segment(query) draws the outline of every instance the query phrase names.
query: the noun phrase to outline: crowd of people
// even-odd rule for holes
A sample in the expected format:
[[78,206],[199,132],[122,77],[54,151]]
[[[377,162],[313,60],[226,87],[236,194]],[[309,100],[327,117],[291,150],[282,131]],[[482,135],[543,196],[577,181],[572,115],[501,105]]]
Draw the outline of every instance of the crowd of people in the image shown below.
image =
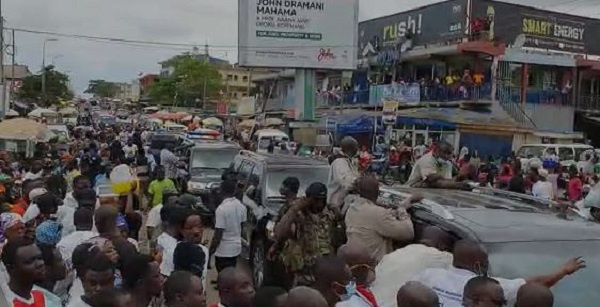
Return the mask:
[[[373,177],[360,175],[355,158],[360,154],[356,139],[347,136],[341,142],[341,150],[330,157],[331,165],[328,182],[311,182],[300,197],[300,181],[292,174],[281,183],[280,193],[286,200],[277,217],[266,258],[283,266],[275,281],[281,287],[263,287],[255,289],[251,275],[238,261],[243,249],[242,233],[249,213],[239,198],[237,176],[231,169],[223,173],[212,238],[207,235],[210,222],[197,207],[197,198],[183,192],[177,182],[179,157],[175,154],[174,144],[167,144],[156,157],[148,153],[145,146],[148,130],[137,128],[123,131],[106,129],[75,136],[66,152],[41,147],[32,160],[16,160],[7,153],[0,153],[0,193],[2,204],[0,217],[1,293],[0,306],[67,306],[71,307],[152,306],[185,307],[208,306],[238,307],[287,306],[291,307],[360,306],[502,306],[507,302],[521,307],[552,306],[552,293],[547,289],[567,276],[585,267],[585,261],[576,257],[549,275],[511,280],[487,277],[488,257],[484,248],[472,241],[451,242],[444,232],[434,227],[425,228],[417,243],[409,208],[422,198],[415,194],[394,208],[379,206],[379,181]],[[467,189],[468,185],[452,177],[452,146],[441,141],[416,161],[407,184],[439,188]],[[111,183],[111,170],[127,168],[138,178],[120,195],[105,195],[97,188]],[[218,302],[207,302],[206,294],[214,286],[218,291]],[[208,273],[213,263],[218,275],[217,280],[209,280]]]

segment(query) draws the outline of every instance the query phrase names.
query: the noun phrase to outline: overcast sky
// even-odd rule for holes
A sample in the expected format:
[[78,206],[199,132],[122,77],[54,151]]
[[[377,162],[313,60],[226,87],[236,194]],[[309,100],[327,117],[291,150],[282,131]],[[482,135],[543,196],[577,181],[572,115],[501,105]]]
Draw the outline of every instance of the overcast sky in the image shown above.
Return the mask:
[[[8,27],[64,33],[163,42],[203,45],[207,43],[215,47],[210,48],[211,55],[236,61],[237,27],[237,0],[4,0],[2,10]],[[102,43],[72,38],[59,38],[59,42],[47,42],[46,62],[55,64],[59,70],[69,73],[75,89],[79,92],[84,91],[89,79],[100,79],[129,82],[137,77],[139,73],[156,73],[159,69],[158,62],[186,50],[182,47],[155,48]],[[16,63],[29,65],[31,72],[39,71],[42,61],[42,47],[44,39],[52,36],[17,32],[16,37],[17,52]],[[440,1],[432,0],[360,0],[360,19],[364,20]],[[505,2],[517,2],[576,14],[593,15],[600,18],[600,5],[597,0],[521,0]]]

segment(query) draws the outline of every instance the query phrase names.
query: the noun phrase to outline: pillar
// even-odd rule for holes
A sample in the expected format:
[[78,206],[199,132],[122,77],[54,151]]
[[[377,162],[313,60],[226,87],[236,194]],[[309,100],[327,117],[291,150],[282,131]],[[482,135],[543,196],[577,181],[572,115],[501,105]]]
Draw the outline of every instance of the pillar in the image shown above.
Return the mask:
[[530,68],[528,63],[522,63],[521,76],[521,103],[525,105],[528,84],[529,68]]
[[295,108],[297,109],[300,116],[299,120],[308,121],[315,121],[315,116],[314,112],[315,106],[316,84],[316,75],[315,70],[309,69],[296,69],[295,74]]

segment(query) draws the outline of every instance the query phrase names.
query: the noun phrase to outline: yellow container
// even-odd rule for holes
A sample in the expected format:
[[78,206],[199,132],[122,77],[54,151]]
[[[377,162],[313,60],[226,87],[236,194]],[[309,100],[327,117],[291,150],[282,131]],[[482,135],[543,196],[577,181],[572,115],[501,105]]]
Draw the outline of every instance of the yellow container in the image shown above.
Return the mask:
[[136,185],[136,189],[139,189],[140,185],[140,183],[138,179],[136,179],[133,181],[121,182],[111,183],[111,186],[114,193],[120,195],[129,193],[132,189],[132,185],[134,184]]

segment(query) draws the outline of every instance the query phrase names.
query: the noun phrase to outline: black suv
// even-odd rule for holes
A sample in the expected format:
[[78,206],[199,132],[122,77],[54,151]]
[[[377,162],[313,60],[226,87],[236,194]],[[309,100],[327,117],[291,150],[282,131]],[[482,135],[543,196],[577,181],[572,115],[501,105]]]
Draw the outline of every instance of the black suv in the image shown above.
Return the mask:
[[285,201],[279,190],[284,179],[291,176],[298,178],[300,183],[299,196],[303,196],[305,189],[313,182],[328,183],[329,165],[326,161],[322,161],[309,158],[290,155],[277,155],[257,153],[243,150],[235,157],[230,169],[238,174],[238,187],[242,193],[242,201],[248,210],[248,226],[243,232],[243,238],[249,244],[250,250],[249,256],[256,288],[264,284],[272,284],[275,275],[280,276],[275,268],[281,268],[280,264],[266,261],[266,255],[272,242],[274,224],[273,219],[277,216]]
[[236,143],[221,141],[204,141],[200,142],[196,142],[194,146],[190,148],[187,153],[188,160],[187,165],[187,169],[189,176],[187,180],[186,187],[187,192],[202,198],[203,204],[213,212],[218,204],[218,198],[217,196],[220,185],[222,173],[230,167],[231,162],[240,151],[241,147]]
[[557,268],[570,258],[581,255],[587,262],[588,267],[566,278],[552,288],[555,296],[555,306],[598,306],[600,295],[597,286],[600,274],[600,227],[598,223],[582,220],[575,214],[564,214],[550,209],[548,201],[541,200],[530,196],[492,189],[482,188],[471,192],[451,190],[402,188],[380,189],[380,199],[384,202],[394,203],[416,192],[425,196],[424,200],[411,209],[416,239],[420,237],[423,228],[429,225],[435,225],[446,231],[456,239],[468,239],[478,241],[488,249],[490,264],[490,275],[506,278],[518,278],[535,276],[548,273]]

